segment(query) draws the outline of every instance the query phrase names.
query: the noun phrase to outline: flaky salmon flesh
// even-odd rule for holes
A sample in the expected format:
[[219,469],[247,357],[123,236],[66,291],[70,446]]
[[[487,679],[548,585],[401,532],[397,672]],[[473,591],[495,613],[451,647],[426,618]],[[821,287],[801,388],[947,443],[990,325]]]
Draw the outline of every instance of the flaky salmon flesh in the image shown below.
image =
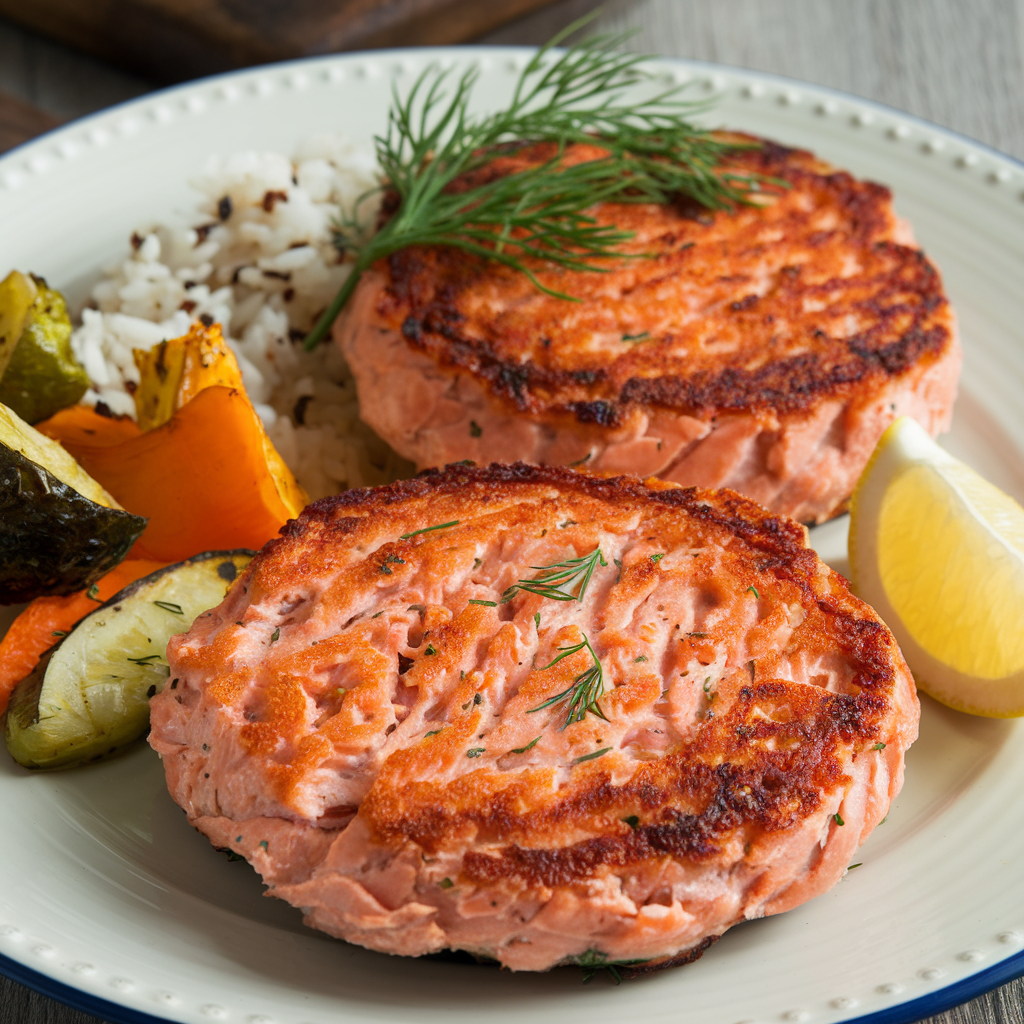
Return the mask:
[[904,752],[917,735],[919,708],[910,674],[888,629],[808,547],[805,528],[734,494],[519,464],[474,468],[460,464],[381,488],[346,492],[311,505],[253,560],[222,603],[169,644],[170,680],[152,702],[151,743],[162,758],[171,794],[214,845],[247,857],[274,895],[302,909],[307,924],[377,951],[415,956],[454,948],[532,972],[567,963],[625,963],[633,971],[691,961],[733,924],[790,909],[841,879],[857,846],[884,817],[902,782]]
[[[767,184],[755,205],[715,213],[692,204],[603,204],[592,211],[596,219],[636,233],[619,258],[601,262],[604,272],[570,272],[545,263],[532,266],[543,285],[581,300],[574,303],[539,292],[524,274],[451,247],[410,247],[377,264],[362,280],[334,334],[355,374],[362,418],[390,445],[421,468],[464,459],[581,466],[601,472],[652,475],[681,484],[735,489],[770,508],[808,523],[822,521],[842,510],[883,429],[898,416],[910,415],[934,434],[948,428],[962,360],[955,319],[936,268],[914,244],[910,228],[893,214],[890,190],[829,167],[809,153],[737,135],[754,146],[731,159],[732,170],[756,172],[786,185]],[[497,159],[480,173],[501,175],[553,156],[550,147],[536,146]],[[565,156],[569,162],[599,157],[599,147],[576,145]]]

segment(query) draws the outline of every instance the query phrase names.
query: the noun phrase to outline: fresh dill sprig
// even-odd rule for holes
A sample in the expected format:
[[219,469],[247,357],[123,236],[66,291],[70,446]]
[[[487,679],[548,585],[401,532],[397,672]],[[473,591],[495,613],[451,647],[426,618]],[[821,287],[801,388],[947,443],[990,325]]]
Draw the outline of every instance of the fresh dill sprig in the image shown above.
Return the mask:
[[568,701],[566,720],[561,727],[560,732],[572,723],[582,721],[588,712],[608,722],[608,720],[598,702],[604,691],[603,671],[601,664],[588,639],[585,634],[581,643],[558,648],[559,654],[547,665],[543,666],[542,671],[548,669],[562,660],[585,649],[591,656],[593,664],[575,677],[571,686],[534,708],[528,710],[527,714],[539,711],[564,701]]
[[606,955],[597,950],[590,949],[576,957],[573,962],[583,970],[583,981],[585,985],[602,970],[607,970],[613,982],[617,985],[621,984],[622,977],[617,968],[637,966],[646,962],[642,959],[626,960],[609,960]]
[[544,566],[530,566],[542,574],[530,579],[518,581],[503,592],[500,603],[507,603],[517,591],[532,593],[548,599],[560,601],[582,601],[592,576],[598,564],[606,566],[606,561],[599,546],[588,555]]
[[181,605],[171,602],[157,600],[152,603],[161,609],[180,616],[184,614]]
[[[402,99],[395,86],[386,131],[374,140],[382,184],[361,197],[353,211],[337,223],[337,243],[356,256],[352,271],[305,341],[308,350],[323,340],[365,270],[376,261],[410,245],[450,245],[523,272],[542,292],[565,299],[574,298],[541,284],[530,265],[537,259],[571,270],[609,270],[599,262],[622,254],[618,248],[635,233],[599,222],[587,211],[599,203],[665,203],[683,194],[714,210],[748,202],[763,180],[757,175],[721,170],[722,157],[750,145],[723,141],[712,131],[695,126],[690,119],[709,108],[709,102],[681,99],[682,86],[671,86],[645,98],[625,98],[628,89],[653,80],[644,55],[620,51],[627,34],[598,35],[559,52],[553,49],[592,19],[588,15],[562,30],[526,63],[506,109],[485,116],[469,112],[471,95],[480,73],[474,66],[457,77],[431,64]],[[457,182],[505,151],[535,143],[555,143],[556,151],[549,161],[462,189]],[[368,240],[357,216],[360,203],[384,191],[394,198],[394,213]],[[599,144],[608,155],[566,166],[564,150],[575,143]]]
[[438,530],[446,529],[460,524],[459,520],[452,521],[430,526],[416,530],[400,535],[400,539],[405,540],[421,534]]
[[613,749],[610,747],[606,747],[580,756],[572,760],[571,764],[575,765],[599,758]]
[[532,749],[539,741],[541,738],[540,734],[524,746],[519,748],[512,748],[511,753],[521,754],[525,753]]

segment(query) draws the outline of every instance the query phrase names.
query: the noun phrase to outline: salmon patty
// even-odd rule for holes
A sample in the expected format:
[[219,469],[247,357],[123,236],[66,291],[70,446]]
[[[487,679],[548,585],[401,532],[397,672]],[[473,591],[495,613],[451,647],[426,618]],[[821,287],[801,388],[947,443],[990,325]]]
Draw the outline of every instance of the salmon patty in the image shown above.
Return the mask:
[[[518,460],[648,476],[696,486],[733,488],[782,514],[817,523],[841,511],[876,442],[893,419],[910,414],[934,435],[949,426],[961,360],[955,320],[939,275],[893,212],[890,190],[833,169],[810,154],[765,142],[732,158],[732,169],[756,172],[786,184],[765,186],[763,204],[717,213],[692,204],[603,204],[592,211],[596,219],[636,233],[622,249],[632,257],[605,261],[602,273],[533,266],[544,286],[583,300],[574,303],[542,293],[521,273],[450,247],[410,247],[377,264],[362,280],[334,334],[355,374],[362,418],[396,450],[422,468],[468,458],[480,463]],[[498,157],[479,174],[503,175],[552,156],[550,145]],[[567,161],[594,159],[604,151],[579,144],[569,149]]]
[[223,602],[168,645],[171,682],[153,699],[151,743],[162,757],[171,794],[210,841],[247,858],[275,895],[302,909],[307,924],[373,950],[416,956],[454,947],[523,971],[563,964],[622,963],[639,970],[693,960],[731,925],[791,908],[829,888],[844,874],[853,852],[885,815],[902,782],[904,752],[917,735],[919,708],[910,674],[887,627],[807,545],[806,529],[735,494],[518,464],[475,468],[457,465],[382,488],[346,492],[311,505],[254,559]]

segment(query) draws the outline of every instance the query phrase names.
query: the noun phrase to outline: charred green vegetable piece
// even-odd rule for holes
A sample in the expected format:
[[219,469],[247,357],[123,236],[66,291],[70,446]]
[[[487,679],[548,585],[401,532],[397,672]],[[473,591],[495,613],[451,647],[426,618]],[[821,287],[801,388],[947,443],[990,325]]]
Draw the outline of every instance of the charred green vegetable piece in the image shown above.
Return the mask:
[[18,271],[11,271],[0,284],[0,378],[2,378],[14,352],[17,343],[22,335],[29,311],[38,296],[38,287],[32,278]]
[[[39,277],[20,275],[21,279],[34,285],[36,294],[24,317],[20,332],[0,380],[0,402],[12,409],[27,422],[36,423],[77,402],[89,386],[86,372],[73,356],[70,343],[71,324],[63,296]],[[0,303],[6,298],[16,304],[23,300],[26,287],[5,289],[17,272],[13,272],[0,286]],[[11,326],[15,326],[16,315],[11,316]],[[20,304],[11,313],[17,313]]]
[[40,596],[68,594],[88,587],[120,562],[143,531],[148,520],[120,509],[112,497],[57,444],[37,432],[0,404],[0,605],[28,601]]
[[148,699],[167,683],[166,645],[171,636],[186,631],[198,614],[220,603],[232,582],[253,557],[253,551],[208,552],[160,570],[131,584],[83,619],[57,645],[44,654],[35,670],[13,690],[6,717],[5,738],[10,754],[24,767],[48,769],[71,767],[104,756],[145,734],[149,724]]
[[30,460],[43,467],[64,483],[94,502],[112,508],[121,507],[109,492],[85,471],[61,444],[36,430],[6,406],[0,405],[0,443],[19,452]]
[[148,520],[119,509],[113,509],[91,501],[15,450],[0,444],[0,577],[0,605],[26,602],[41,596],[70,594],[90,586],[121,562],[144,529]]

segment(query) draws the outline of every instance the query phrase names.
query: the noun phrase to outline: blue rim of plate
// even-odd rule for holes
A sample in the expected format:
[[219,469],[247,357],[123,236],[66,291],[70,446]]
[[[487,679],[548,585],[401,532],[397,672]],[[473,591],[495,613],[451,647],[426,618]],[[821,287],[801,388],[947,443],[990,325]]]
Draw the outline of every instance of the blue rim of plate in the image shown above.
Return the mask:
[[[972,1000],[1024,975],[1024,955],[1022,951],[959,981],[928,994],[864,1015],[844,1019],[840,1024],[912,1024]],[[895,107],[836,88],[781,74],[710,61],[650,55],[652,59],[662,63],[677,63],[711,72],[718,70],[806,87],[910,121],[962,142],[1024,170],[1024,161],[958,131]],[[0,953],[0,973],[37,992],[83,1012],[107,1019],[114,1024],[176,1024],[170,1019],[135,1010],[69,986]],[[0,163],[28,146],[71,125],[80,125],[132,104],[249,72],[328,62],[354,54],[328,54],[225,72],[151,91],[64,124],[0,154]],[[375,57],[386,58],[415,51],[434,49],[456,49],[452,47],[408,47],[373,51]],[[475,46],[466,49],[503,51],[534,52],[535,46]]]
[[[934,992],[888,1008],[845,1020],[842,1024],[912,1024],[967,1002],[1024,975],[1024,952],[1020,952],[984,970]],[[113,1024],[175,1024],[169,1018],[159,1017],[114,1003],[59,982],[0,953],[0,973],[39,993],[76,1009],[105,1019]]]

